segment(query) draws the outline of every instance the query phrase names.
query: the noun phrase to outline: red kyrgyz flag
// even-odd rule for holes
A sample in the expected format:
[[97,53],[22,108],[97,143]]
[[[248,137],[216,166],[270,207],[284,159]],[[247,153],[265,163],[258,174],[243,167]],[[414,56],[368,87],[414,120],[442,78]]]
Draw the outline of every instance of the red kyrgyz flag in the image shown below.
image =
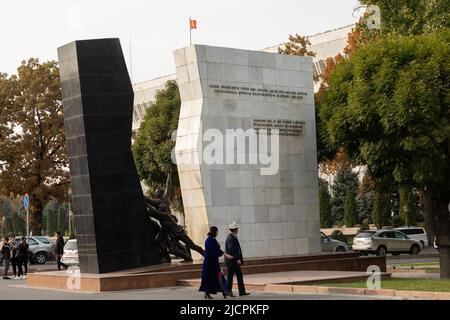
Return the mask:
[[193,29],[197,29],[197,21],[195,20],[190,19],[190,27],[191,31]]

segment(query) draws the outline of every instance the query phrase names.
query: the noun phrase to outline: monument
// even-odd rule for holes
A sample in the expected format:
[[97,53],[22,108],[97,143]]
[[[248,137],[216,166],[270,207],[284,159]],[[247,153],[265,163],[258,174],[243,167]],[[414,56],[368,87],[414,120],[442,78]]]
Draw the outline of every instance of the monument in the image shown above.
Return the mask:
[[183,198],[188,233],[195,242],[202,242],[210,225],[217,225],[220,231],[218,240],[223,244],[227,231],[227,223],[234,220],[241,225],[240,239],[244,255],[250,258],[291,256],[320,252],[320,240],[317,155],[312,58],[198,45],[174,51],[178,82],[182,102],[175,150]]
[[[202,263],[159,264],[163,255],[169,260],[168,254],[189,248],[196,250],[194,257],[199,259],[204,250],[194,244],[204,242],[210,224],[220,227],[219,240],[223,244],[229,222],[234,221],[241,225],[239,237],[246,262],[243,268],[245,274],[306,270],[325,270],[366,271],[369,266],[380,265],[381,271],[386,272],[386,257],[360,257],[358,253],[320,253],[320,241],[314,100],[311,58],[196,45],[175,51],[176,68],[182,103],[175,151],[183,197],[187,231],[167,219],[171,217],[164,196],[146,200],[143,195],[130,149],[133,93],[119,42],[116,38],[74,42],[59,49],[60,65],[77,237],[82,275],[51,271],[28,274],[27,284],[34,287],[101,292],[176,286],[201,276]],[[158,219],[162,228],[154,227],[149,216]],[[188,246],[182,247],[172,239],[183,242]],[[157,231],[162,241],[155,241]]]
[[81,273],[100,274],[159,264],[161,259],[156,240],[156,233],[148,216],[146,204],[131,151],[131,134],[133,101],[134,95],[119,40],[115,39],[99,39],[73,42],[58,49],[66,134],[70,166],[74,217]]

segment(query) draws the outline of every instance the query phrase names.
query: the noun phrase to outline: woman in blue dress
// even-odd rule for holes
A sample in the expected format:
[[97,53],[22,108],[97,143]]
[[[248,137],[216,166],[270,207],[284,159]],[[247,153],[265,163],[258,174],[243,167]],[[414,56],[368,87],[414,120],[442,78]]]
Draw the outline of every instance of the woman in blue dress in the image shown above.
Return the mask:
[[216,294],[221,291],[225,299],[226,297],[226,293],[224,287],[224,277],[222,273],[219,261],[219,258],[224,255],[228,258],[233,258],[226,254],[220,249],[220,245],[216,239],[218,232],[218,227],[212,226],[205,242],[205,252],[202,270],[202,280],[201,285],[199,291],[205,292],[205,299],[213,299],[211,294]]

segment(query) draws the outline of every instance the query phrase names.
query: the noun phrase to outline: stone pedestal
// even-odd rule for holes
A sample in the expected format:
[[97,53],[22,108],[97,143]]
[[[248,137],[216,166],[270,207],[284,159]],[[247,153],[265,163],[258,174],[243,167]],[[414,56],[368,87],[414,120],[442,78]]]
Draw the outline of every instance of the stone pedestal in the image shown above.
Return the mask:
[[[234,49],[196,45],[178,50],[174,53],[182,104],[176,146],[176,154],[189,235],[196,243],[203,243],[210,225],[218,225],[220,232],[218,240],[223,244],[228,231],[227,226],[230,221],[237,221],[241,226],[239,237],[245,257],[273,257],[315,253],[320,252],[317,152],[316,141],[312,59],[308,58]],[[277,129],[279,133],[278,148],[271,142],[273,173],[266,169],[270,166],[262,163],[260,155],[262,146],[260,139],[263,129]],[[216,161],[211,164],[211,143],[221,135],[228,140],[227,131],[231,129],[248,133],[244,149],[223,140],[223,148],[216,148],[213,157]],[[259,141],[257,150],[251,148],[251,139]],[[254,129],[257,134],[252,136],[250,129]],[[258,163],[251,162],[257,157]],[[236,161],[230,163],[232,156]]]

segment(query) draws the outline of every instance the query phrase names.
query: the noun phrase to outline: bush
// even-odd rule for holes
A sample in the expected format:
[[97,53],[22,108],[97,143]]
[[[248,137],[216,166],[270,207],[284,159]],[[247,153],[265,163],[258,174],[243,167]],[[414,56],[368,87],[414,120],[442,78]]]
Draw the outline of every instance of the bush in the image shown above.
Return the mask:
[[360,231],[362,231],[369,230],[370,228],[369,223],[369,219],[367,218],[365,219],[364,219],[360,227]]
[[336,230],[331,234],[330,238],[347,243],[347,238],[340,230]]
[[395,215],[394,217],[393,215],[391,222],[392,220],[392,226],[393,228],[397,228],[402,226],[404,225],[404,221],[403,220],[399,215]]

